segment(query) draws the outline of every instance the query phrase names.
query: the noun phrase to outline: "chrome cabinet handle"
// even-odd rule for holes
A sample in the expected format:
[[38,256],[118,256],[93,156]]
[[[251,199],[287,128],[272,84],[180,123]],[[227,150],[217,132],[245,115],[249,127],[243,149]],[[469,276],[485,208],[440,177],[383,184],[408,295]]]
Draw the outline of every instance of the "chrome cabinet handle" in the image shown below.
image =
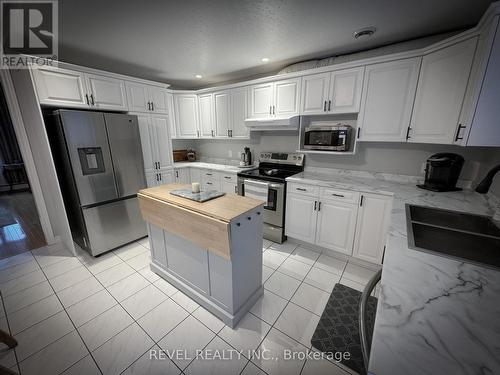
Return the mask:
[[151,110],[150,103],[148,100],[147,104],[148,110]]
[[338,194],[332,193],[332,196],[340,197],[344,198],[345,196],[341,194]]
[[224,176],[225,179],[230,179],[232,178],[228,176]]
[[331,100],[329,100],[328,103],[328,111],[332,110],[331,109]]
[[88,94],[85,94],[86,101],[87,105],[90,105],[89,97]]
[[359,140],[361,128],[359,127],[358,126],[357,133],[357,137]]
[[321,202],[318,202],[318,213],[321,209]]
[[207,176],[212,176],[214,174],[210,173],[206,173]]
[[322,109],[326,112],[327,101],[325,99],[324,104],[324,108]]
[[275,106],[273,104],[273,114],[275,114]]
[[151,101],[151,110],[154,111],[154,103],[155,102]]
[[162,179],[162,174],[159,174],[160,182]]
[[269,114],[272,114],[272,106],[270,106],[270,109]]
[[307,191],[307,189],[303,188],[296,188],[296,190],[303,191]]
[[214,137],[214,132],[215,131],[211,130],[211,136]]
[[317,210],[317,201],[314,201],[314,210]]
[[360,203],[360,208],[363,204],[363,200],[364,196],[362,195],[361,194]]
[[411,128],[412,127],[408,126],[406,134],[406,140],[407,140],[411,138],[409,134],[410,132]]
[[213,184],[210,182],[206,182],[206,184],[211,185]]
[[91,104],[94,105],[95,105],[94,97],[92,93],[90,96],[91,100]]

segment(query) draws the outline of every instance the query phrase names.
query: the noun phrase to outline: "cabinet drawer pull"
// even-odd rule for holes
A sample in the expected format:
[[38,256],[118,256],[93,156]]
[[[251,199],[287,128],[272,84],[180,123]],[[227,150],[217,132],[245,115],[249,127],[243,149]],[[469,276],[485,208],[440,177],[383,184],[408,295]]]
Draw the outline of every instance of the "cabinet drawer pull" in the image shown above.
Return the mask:
[[94,97],[92,93],[90,96],[91,100],[91,104],[94,105],[95,105]]
[[269,113],[271,116],[272,112],[272,106],[270,106],[270,111]]
[[230,179],[232,178],[228,176],[224,176],[225,179]]
[[323,109],[325,113],[327,109],[327,102],[325,99],[324,104],[324,108]]
[[206,182],[207,185],[212,185],[212,183],[210,182]]
[[332,193],[332,196],[344,198],[345,196],[341,194]]
[[314,201],[314,210],[317,210],[317,201]]
[[455,142],[459,140],[462,140],[463,138],[464,137],[460,137],[460,133],[463,127],[464,130],[467,127],[461,124],[459,124],[456,134],[455,138]]
[[214,174],[210,173],[206,173],[207,176],[212,176]]
[[307,191],[307,189],[303,188],[296,188],[296,190],[303,191]]
[[85,94],[86,101],[87,105],[90,105],[89,97],[88,94]]
[[318,213],[321,209],[321,203],[319,200],[318,205]]
[[364,196],[362,195],[361,194],[360,203],[360,208],[363,204],[363,200]]
[[328,103],[328,111],[332,110],[331,109],[331,100],[329,100]]
[[155,102],[151,101],[151,110],[154,111],[154,103]]

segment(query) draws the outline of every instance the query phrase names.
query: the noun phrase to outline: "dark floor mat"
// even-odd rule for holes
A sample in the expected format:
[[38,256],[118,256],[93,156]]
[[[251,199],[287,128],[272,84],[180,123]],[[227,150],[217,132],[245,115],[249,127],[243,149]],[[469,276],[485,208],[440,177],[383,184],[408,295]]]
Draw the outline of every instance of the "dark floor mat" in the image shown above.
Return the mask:
[[[325,353],[346,352],[350,352],[350,359],[341,361],[342,364],[361,374],[367,373],[364,366],[359,333],[359,303],[361,296],[361,292],[340,284],[336,284],[334,288],[316,329],[311,340],[312,345],[317,349]],[[377,298],[370,296],[367,303],[367,320],[368,340],[371,342],[376,312]]]

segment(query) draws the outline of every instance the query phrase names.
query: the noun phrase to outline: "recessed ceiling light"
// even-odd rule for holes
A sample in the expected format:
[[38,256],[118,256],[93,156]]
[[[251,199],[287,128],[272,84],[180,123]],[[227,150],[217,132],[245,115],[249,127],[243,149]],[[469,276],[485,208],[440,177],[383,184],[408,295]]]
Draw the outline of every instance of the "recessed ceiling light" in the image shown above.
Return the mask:
[[365,28],[355,31],[353,35],[355,39],[360,39],[360,38],[364,39],[370,37],[375,33],[376,29],[375,27],[369,27]]
[[260,60],[263,62],[269,62],[269,58],[265,57]]
[[197,74],[194,76],[198,79],[201,79],[202,77],[202,75],[198,74]]

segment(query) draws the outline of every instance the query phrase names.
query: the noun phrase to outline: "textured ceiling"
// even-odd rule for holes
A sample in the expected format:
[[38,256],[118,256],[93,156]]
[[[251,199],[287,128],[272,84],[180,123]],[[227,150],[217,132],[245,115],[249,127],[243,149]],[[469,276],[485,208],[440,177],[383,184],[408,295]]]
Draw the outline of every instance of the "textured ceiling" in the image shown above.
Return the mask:
[[[492,1],[486,0],[331,0],[327,1],[303,0],[180,0],[176,1],[146,0],[136,1],[59,0],[60,23],[59,57],[63,61],[168,83],[178,88],[205,87],[217,83],[270,74],[291,63],[309,59],[357,51],[399,41],[475,25]],[[353,31],[368,26],[375,26],[378,30],[373,37],[364,41],[353,39]],[[270,63],[261,63],[263,57],[269,57]],[[194,74],[201,74],[204,78],[196,79]]]

